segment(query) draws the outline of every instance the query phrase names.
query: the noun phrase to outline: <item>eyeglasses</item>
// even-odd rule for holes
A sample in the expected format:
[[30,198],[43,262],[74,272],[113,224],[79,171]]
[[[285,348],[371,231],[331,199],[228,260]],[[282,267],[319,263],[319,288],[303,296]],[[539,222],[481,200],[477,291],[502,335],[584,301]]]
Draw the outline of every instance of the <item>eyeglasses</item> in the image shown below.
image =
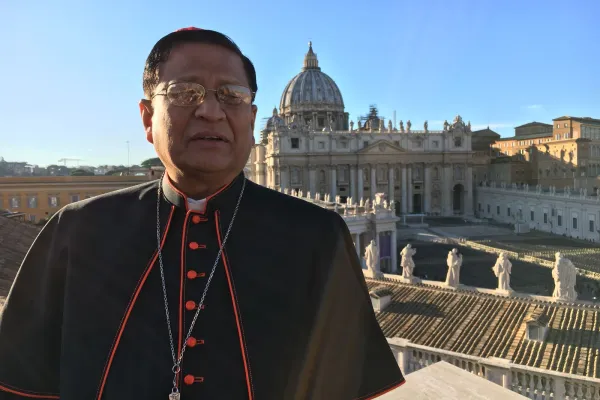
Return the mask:
[[155,94],[150,98],[160,95],[165,95],[172,105],[185,107],[194,106],[198,106],[204,102],[207,92],[215,92],[216,98],[220,103],[225,105],[234,106],[242,104],[251,104],[255,93],[248,88],[240,85],[228,84],[222,86],[217,89],[207,89],[200,84],[192,82],[179,82],[168,84],[166,88]]

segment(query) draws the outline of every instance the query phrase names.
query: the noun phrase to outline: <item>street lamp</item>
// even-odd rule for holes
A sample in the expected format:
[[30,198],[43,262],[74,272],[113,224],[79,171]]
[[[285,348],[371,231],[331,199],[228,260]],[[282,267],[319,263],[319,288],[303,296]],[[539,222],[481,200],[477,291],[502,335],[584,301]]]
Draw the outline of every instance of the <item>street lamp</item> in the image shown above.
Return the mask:
[[126,175],[130,176],[130,150],[129,141],[126,141],[127,147],[127,166],[128,174]]

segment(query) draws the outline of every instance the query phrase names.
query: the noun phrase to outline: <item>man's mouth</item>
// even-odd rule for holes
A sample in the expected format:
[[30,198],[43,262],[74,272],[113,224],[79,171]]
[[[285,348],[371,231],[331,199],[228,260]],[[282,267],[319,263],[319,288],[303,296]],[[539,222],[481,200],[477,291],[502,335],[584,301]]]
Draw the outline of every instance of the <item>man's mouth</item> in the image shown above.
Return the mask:
[[220,137],[214,136],[208,136],[206,137],[200,137],[193,139],[196,140],[203,140],[214,141],[218,141],[227,142],[227,141]]

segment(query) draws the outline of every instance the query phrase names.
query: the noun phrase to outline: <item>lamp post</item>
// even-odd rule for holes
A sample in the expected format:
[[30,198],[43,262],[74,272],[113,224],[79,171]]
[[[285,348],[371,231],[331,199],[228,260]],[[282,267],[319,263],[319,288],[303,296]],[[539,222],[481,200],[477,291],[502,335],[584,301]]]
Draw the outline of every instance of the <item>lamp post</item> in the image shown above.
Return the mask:
[[126,141],[127,147],[127,168],[128,174],[126,175],[130,176],[130,150],[129,141]]

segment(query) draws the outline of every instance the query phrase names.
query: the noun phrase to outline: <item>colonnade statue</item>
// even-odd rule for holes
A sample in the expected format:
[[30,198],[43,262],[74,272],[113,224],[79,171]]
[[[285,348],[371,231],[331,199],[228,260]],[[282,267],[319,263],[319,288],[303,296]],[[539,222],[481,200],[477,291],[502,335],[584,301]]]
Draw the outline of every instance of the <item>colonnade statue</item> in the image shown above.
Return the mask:
[[447,264],[448,268],[447,277],[445,282],[447,286],[457,287],[460,282],[460,269],[462,265],[463,259],[463,255],[458,253],[458,249],[454,248],[448,253]]
[[508,291],[512,290],[510,286],[510,280],[512,265],[505,252],[501,252],[498,257],[495,264],[492,269],[495,275],[498,279],[498,290]]
[[403,270],[402,273],[402,277],[409,280],[412,280],[415,266],[414,262],[412,257],[415,255],[417,250],[412,248],[411,244],[407,244],[404,248],[400,253],[401,257],[401,265]]

